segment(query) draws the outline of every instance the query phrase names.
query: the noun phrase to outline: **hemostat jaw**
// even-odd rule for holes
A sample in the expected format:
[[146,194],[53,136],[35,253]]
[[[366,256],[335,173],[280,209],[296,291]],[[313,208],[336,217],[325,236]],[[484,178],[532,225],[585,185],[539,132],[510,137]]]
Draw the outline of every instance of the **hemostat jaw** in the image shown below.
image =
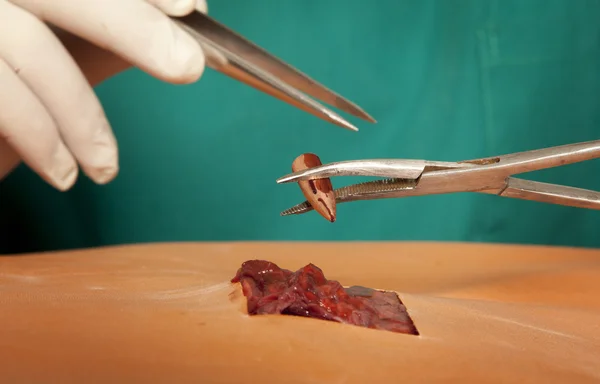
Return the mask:
[[[576,143],[485,158],[455,162],[393,159],[348,161],[328,164],[288,175],[278,180],[279,183],[333,176],[372,176],[387,177],[387,179],[357,184],[335,190],[336,203],[354,201],[466,192],[493,194],[504,197],[535,201],[578,208],[600,210],[600,192],[567,186],[513,178],[517,174],[556,167],[600,158],[600,139],[588,142]],[[282,212],[283,216],[308,212],[312,208],[303,203]]]
[[[336,204],[346,202],[362,200],[381,199],[398,196],[396,194],[416,188],[422,175],[426,172],[432,172],[439,170],[466,168],[474,166],[470,164],[451,162],[444,162],[420,160],[392,159],[372,159],[366,160],[346,161],[331,163],[310,168],[287,175],[277,180],[278,183],[300,182],[308,180],[322,179],[337,176],[352,176],[383,177],[387,179],[365,182],[351,185],[334,190]],[[305,213],[314,210],[309,201],[304,202],[282,212],[282,216]]]
[[[383,179],[350,185],[334,190],[336,200],[336,204],[347,202],[386,198],[385,197],[387,194],[401,190],[407,190],[414,189],[418,183],[418,179]],[[309,212],[314,209],[308,201],[303,202],[283,211],[280,215],[285,216],[301,214]]]
[[357,176],[376,177],[400,179],[417,179],[425,172],[429,170],[463,168],[472,166],[472,164],[453,162],[444,162],[420,160],[394,159],[372,159],[368,160],[343,161],[331,163],[289,174],[278,179],[276,183],[282,183],[297,182],[303,180],[307,180],[343,176]]

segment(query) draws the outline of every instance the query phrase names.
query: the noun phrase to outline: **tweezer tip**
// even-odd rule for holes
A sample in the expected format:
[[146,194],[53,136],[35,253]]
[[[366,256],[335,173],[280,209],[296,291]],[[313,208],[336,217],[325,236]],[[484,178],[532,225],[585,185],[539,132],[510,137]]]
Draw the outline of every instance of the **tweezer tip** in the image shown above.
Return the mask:
[[377,121],[371,116],[366,112],[360,109],[358,109],[353,115],[371,123],[377,123]]
[[377,121],[364,110],[354,103],[340,96],[336,96],[336,106],[342,110],[352,115],[375,124]]
[[344,119],[336,115],[337,114],[330,113],[329,116],[331,120],[330,121],[334,123],[334,124],[351,131],[357,132],[358,130],[359,129]]
[[359,131],[359,129],[344,119],[334,114],[330,113],[330,117],[336,125],[337,125],[341,127],[355,132]]

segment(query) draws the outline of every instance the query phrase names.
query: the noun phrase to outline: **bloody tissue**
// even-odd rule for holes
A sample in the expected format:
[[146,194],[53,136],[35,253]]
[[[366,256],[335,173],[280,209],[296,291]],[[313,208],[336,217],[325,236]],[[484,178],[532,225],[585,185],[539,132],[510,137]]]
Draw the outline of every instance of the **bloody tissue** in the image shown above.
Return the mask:
[[231,282],[241,284],[243,293],[247,300],[248,315],[274,314],[292,315],[332,321],[375,329],[414,335],[419,334],[406,309],[395,292],[386,292],[358,286],[345,288],[336,280],[327,280],[321,269],[313,264],[309,264],[295,272],[283,269],[271,262],[262,260],[251,260],[244,262]]

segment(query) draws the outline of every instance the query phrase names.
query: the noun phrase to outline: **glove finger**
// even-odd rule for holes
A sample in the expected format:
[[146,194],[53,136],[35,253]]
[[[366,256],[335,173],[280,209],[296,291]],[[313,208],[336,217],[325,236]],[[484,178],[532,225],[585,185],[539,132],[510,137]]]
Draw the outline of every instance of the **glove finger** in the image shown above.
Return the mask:
[[[66,190],[72,186],[77,177],[78,170],[75,160],[61,140],[58,130],[52,118],[42,103],[4,60],[0,59],[0,107],[3,111],[0,115],[0,141],[5,140],[20,156],[27,165],[49,183],[60,190]],[[15,161],[6,161],[6,173],[15,165]],[[7,155],[2,158],[10,159]]]
[[124,58],[128,62],[160,79],[175,83],[189,83],[198,80],[204,71],[205,59],[200,45],[161,11],[144,0],[88,0],[84,1],[62,0],[44,1],[10,0],[49,22],[65,30],[81,37]]
[[183,16],[188,14],[195,10],[206,14],[208,11],[207,4],[205,0],[145,0],[148,2],[158,8],[166,14],[172,16]]
[[166,14],[172,16],[183,16],[188,14],[195,10],[196,0],[145,0],[149,3],[153,5],[159,9]]
[[0,14],[2,18],[0,25],[0,55],[12,68],[17,70],[19,76],[42,102],[54,120],[65,143],[84,171],[91,179],[100,184],[107,183],[115,177],[118,171],[118,159],[116,142],[102,108],[93,90],[71,57],[56,37],[44,23],[24,10],[15,6],[8,2],[0,2]]
[[208,14],[208,6],[206,0],[197,0],[196,3],[196,10],[205,14]]

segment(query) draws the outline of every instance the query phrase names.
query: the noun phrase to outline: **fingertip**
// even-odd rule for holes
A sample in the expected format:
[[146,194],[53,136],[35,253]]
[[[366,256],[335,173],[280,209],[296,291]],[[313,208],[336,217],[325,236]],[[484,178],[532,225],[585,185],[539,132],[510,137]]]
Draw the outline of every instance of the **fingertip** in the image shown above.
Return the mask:
[[172,16],[184,16],[194,11],[196,4],[196,0],[173,0],[172,3],[172,9],[169,14]]
[[104,185],[109,183],[115,179],[119,172],[119,168],[117,164],[105,167],[99,169],[95,169],[93,173],[93,181],[97,184]]
[[208,14],[208,6],[206,0],[197,0],[196,3],[195,9],[200,12],[206,14]]
[[146,0],[166,14],[170,16],[179,17],[184,16],[189,14],[195,10],[206,14],[208,11],[206,0]]
[[186,77],[183,78],[183,84],[189,84],[193,83],[197,81],[201,78],[204,73],[206,67],[205,64],[205,56],[201,49],[200,52],[199,57],[195,59],[193,65],[192,64],[186,74]]
[[171,71],[167,74],[170,82],[183,84],[187,84],[195,82],[200,79],[204,72],[206,63],[206,57],[199,43],[193,39],[190,35],[180,30],[181,34],[176,39],[176,46],[173,51],[175,57],[173,57]]
[[55,167],[52,171],[49,182],[57,189],[62,192],[67,191],[72,188],[76,181],[78,176],[78,168],[75,162],[73,161],[71,162],[66,162],[65,164],[61,164]]
[[187,84],[195,82],[203,75],[206,62],[206,57],[201,45],[187,30],[187,26],[182,26],[172,20],[166,20],[164,27],[168,28],[169,32],[156,29],[157,37],[155,40],[155,49],[150,52],[145,54],[152,58],[135,64],[153,76],[163,81],[175,84]]
[[190,13],[195,10],[196,4],[196,0],[146,0],[152,4],[166,14],[170,16],[179,17],[184,16]]
[[91,180],[97,184],[102,185],[109,183],[116,177],[119,171],[119,167],[118,150],[116,141],[110,131],[106,130],[94,140],[93,150],[88,152],[85,159],[80,159],[81,166],[85,173]]
[[85,174],[95,183],[99,185],[104,185],[109,183],[115,179],[118,174],[119,170],[119,165],[115,162],[110,162],[112,163],[100,166],[81,165]]

